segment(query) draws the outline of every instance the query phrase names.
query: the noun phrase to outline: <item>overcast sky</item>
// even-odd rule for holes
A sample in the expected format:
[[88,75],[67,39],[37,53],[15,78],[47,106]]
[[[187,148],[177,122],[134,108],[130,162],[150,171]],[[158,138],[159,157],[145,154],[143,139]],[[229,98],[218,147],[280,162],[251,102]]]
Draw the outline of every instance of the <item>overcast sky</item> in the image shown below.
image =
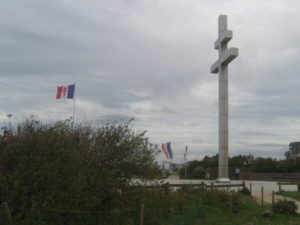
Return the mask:
[[7,114],[13,114],[12,122],[22,121],[23,117],[33,114],[46,121],[69,118],[72,114],[72,100],[55,100],[56,87],[76,83],[76,121],[96,122],[110,120],[135,118],[134,127],[140,130],[145,130],[153,143],[163,143],[171,140],[176,162],[182,161],[185,144],[189,147],[189,159],[201,159],[205,155],[215,155],[218,151],[218,75],[210,73],[210,67],[216,60],[219,53],[212,47],[217,37],[217,21],[219,14],[228,14],[228,28],[233,31],[233,37],[228,46],[239,47],[239,56],[229,65],[229,155],[245,154],[283,158],[290,141],[300,141],[300,106],[299,102],[300,90],[300,0],[250,0],[246,1],[234,0],[212,0],[208,1],[192,0],[6,0],[0,0],[0,122],[8,123]]

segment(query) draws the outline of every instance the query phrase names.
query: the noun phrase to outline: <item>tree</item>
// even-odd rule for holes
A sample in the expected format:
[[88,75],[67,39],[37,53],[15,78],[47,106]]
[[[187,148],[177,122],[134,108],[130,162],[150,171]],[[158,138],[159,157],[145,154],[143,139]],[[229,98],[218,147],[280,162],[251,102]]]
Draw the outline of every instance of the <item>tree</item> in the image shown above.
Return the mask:
[[218,166],[218,154],[215,155],[211,157],[207,156],[206,156],[203,158],[202,163],[203,168],[217,168]]
[[[193,178],[193,172],[196,167],[201,166],[201,162],[196,160],[192,160],[194,161],[187,162],[187,169],[186,167],[187,174],[187,178]],[[182,167],[179,171],[179,175],[181,179],[185,178],[185,167]]]
[[47,209],[52,209],[51,213],[78,210],[105,210],[119,206],[117,202],[122,190],[126,188],[133,178],[148,179],[157,176],[160,171],[154,160],[157,153],[154,147],[145,136],[145,132],[137,132],[132,129],[129,122],[120,122],[108,123],[95,127],[88,125],[79,125],[73,129],[71,121],[59,121],[52,124],[44,124],[40,121],[31,118],[6,132],[9,128],[4,128],[0,140],[0,202],[8,202],[12,210],[14,217],[21,221],[28,219],[43,221],[49,221],[49,224],[64,224],[63,220],[72,220],[63,213],[59,214],[60,222],[55,221],[56,216],[50,218]]
[[203,180],[205,172],[203,168],[200,166],[196,167],[193,171],[193,178],[202,178]]
[[253,155],[249,154],[250,155],[241,155],[233,156],[233,157],[229,159],[229,163],[230,167],[237,168],[250,168],[252,167],[254,162],[254,158]]
[[293,142],[289,143],[289,150],[285,152],[285,155],[287,160],[294,159],[298,158],[300,155],[300,142]]
[[267,172],[272,172],[276,171],[277,161],[278,160],[268,157],[270,158],[265,158],[259,157],[254,159],[254,166],[253,168],[254,172],[264,172],[269,173]]

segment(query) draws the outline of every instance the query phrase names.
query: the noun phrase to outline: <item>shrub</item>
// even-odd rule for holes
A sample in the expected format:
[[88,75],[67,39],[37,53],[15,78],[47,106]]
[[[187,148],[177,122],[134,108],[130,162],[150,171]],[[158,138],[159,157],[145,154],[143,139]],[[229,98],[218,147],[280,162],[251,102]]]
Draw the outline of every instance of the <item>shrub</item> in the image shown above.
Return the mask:
[[274,215],[273,214],[270,210],[267,210],[263,212],[262,216],[265,218],[270,218]]
[[296,213],[297,207],[297,206],[294,201],[283,199],[285,200],[277,200],[272,207],[272,209],[273,213],[290,214]]
[[[76,218],[70,213],[65,212],[107,211],[120,208],[119,204],[122,192],[129,184],[132,179],[144,179],[156,177],[159,171],[158,167],[155,162],[156,148],[149,141],[144,132],[133,130],[129,122],[113,122],[97,126],[83,125],[77,125],[73,128],[71,121],[60,121],[49,124],[44,124],[40,121],[36,121],[33,117],[13,127],[4,127],[0,133],[0,203],[7,202],[12,212],[12,216],[16,223],[39,224],[64,224],[64,220],[76,219],[76,222],[67,222],[71,224],[80,224],[84,215],[78,214]],[[0,221],[2,216],[0,208]]]
[[238,193],[234,192],[230,192],[222,190],[216,190],[212,191],[208,190],[204,190],[199,193],[201,198],[201,202],[205,205],[213,206],[217,206],[220,209],[227,209],[230,207],[232,207],[233,212],[237,213],[239,211],[238,209],[240,205],[240,196]]
[[240,193],[246,195],[250,195],[251,194],[249,189],[246,187],[244,187],[238,191]]

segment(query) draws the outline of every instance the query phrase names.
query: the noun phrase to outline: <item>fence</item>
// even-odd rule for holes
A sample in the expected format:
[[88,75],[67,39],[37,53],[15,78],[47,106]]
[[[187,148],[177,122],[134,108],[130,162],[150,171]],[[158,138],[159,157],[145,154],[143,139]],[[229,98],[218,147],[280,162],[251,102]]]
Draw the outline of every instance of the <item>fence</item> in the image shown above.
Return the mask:
[[197,188],[204,188],[213,190],[217,188],[228,188],[237,187],[241,187],[246,188],[244,180],[242,183],[235,183],[237,184],[231,183],[218,183],[212,182],[208,183],[202,182],[197,184],[191,183],[174,184],[166,183],[160,185],[156,184],[146,184],[145,187],[148,188],[159,188],[168,187],[172,188],[176,190],[176,188],[192,187]]
[[283,191],[282,190],[282,186],[289,185],[295,185],[297,186],[297,190],[299,193],[300,189],[300,181],[294,181],[284,182],[280,181],[282,182],[277,182],[279,192]]
[[[36,213],[40,212],[41,218],[39,215],[35,215],[36,218],[46,221],[50,224],[91,225],[126,225],[130,224],[141,225],[146,225],[153,224],[149,222],[149,215],[153,215],[153,204],[152,206],[146,203],[140,204],[140,208],[136,207],[130,210],[123,209],[105,210],[71,210],[54,208],[56,209],[39,207],[31,208]],[[206,209],[211,206],[205,206],[205,207],[198,202],[191,208],[183,210],[175,207],[170,215],[168,215],[169,220],[168,224],[173,225],[194,225],[196,220],[203,214],[204,208]],[[202,189],[211,196],[215,193],[210,191],[221,188],[240,187],[245,187],[245,183],[235,184],[226,184],[204,183],[205,182],[198,184],[176,184],[152,185],[146,186],[146,189],[153,188],[167,188],[170,190],[174,190],[178,188],[193,187],[193,190],[200,190],[196,193],[203,193]],[[11,224],[15,225],[14,220],[15,219],[13,213],[17,211],[29,210],[15,205],[11,208],[8,203],[3,203],[0,212],[6,218],[4,219],[0,217],[0,224]],[[226,192],[228,208],[230,214],[233,209],[233,202],[231,192]],[[38,221],[33,220],[23,224],[43,224]],[[172,191],[173,196],[177,195],[177,191]],[[208,201],[216,201],[211,197],[209,197]]]
[[245,180],[256,180],[273,181],[295,181],[300,180],[300,173],[261,173],[249,172],[241,171],[240,175],[240,179]]

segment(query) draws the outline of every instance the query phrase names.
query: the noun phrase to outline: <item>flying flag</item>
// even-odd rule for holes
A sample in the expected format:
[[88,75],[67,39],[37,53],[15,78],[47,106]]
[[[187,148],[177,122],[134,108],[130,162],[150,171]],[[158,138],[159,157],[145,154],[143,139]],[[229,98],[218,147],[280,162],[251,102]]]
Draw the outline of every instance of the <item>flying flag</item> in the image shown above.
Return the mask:
[[162,150],[166,157],[167,158],[169,158],[169,155],[166,149],[166,148],[165,144],[162,144]]
[[57,90],[56,99],[65,99],[63,98],[73,99],[74,97],[75,88],[75,84],[71,84],[73,85],[63,86],[57,87]]
[[162,150],[164,153],[167,159],[168,158],[173,159],[173,156],[171,147],[171,143],[170,142],[162,144]]

